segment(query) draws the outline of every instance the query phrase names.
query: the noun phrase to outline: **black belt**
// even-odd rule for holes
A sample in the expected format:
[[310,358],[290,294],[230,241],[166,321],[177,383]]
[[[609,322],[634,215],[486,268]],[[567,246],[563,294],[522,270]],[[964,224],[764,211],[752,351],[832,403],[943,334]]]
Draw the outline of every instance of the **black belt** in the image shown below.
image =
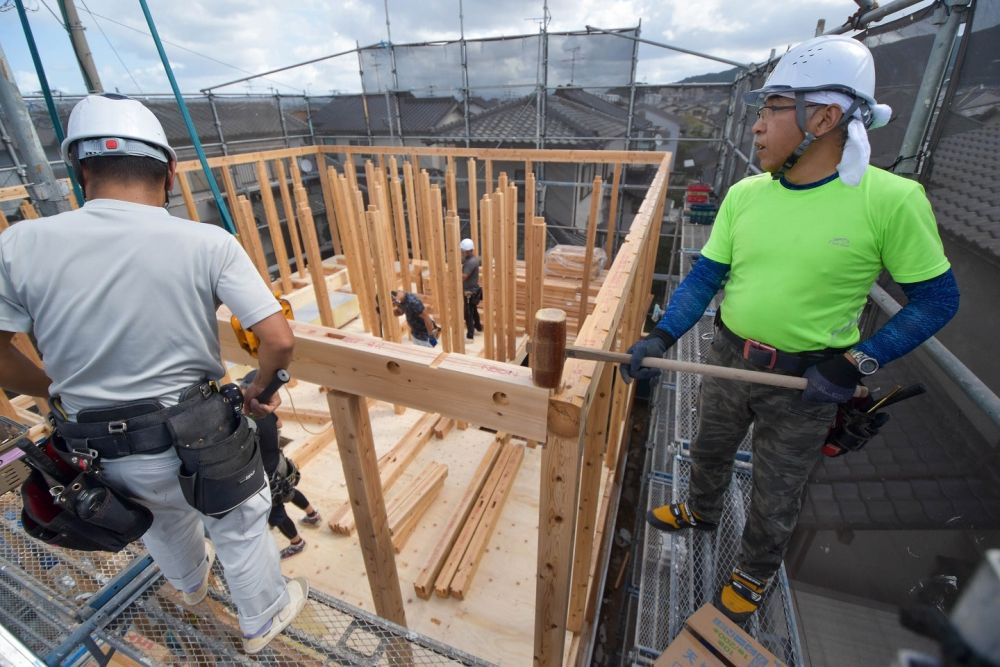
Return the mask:
[[768,369],[780,370],[800,375],[809,367],[825,360],[838,353],[842,353],[843,349],[828,348],[824,350],[795,353],[784,352],[762,342],[741,337],[724,325],[720,319],[716,319],[716,327],[722,338],[734,346],[742,358],[755,365]]
[[61,417],[58,398],[53,399],[52,421],[60,438],[53,440],[57,447],[67,453],[91,458],[100,457],[111,459],[137,454],[153,454],[165,451],[173,445],[173,438],[167,423],[168,419],[190,408],[195,403],[207,399],[219,391],[215,382],[204,382],[184,390],[181,402],[173,406],[151,410],[143,414],[136,414],[135,403],[153,405],[152,401],[134,402],[131,411],[128,406],[122,406],[120,418],[115,418],[115,407],[101,412],[111,418],[106,420],[84,422],[67,420]]

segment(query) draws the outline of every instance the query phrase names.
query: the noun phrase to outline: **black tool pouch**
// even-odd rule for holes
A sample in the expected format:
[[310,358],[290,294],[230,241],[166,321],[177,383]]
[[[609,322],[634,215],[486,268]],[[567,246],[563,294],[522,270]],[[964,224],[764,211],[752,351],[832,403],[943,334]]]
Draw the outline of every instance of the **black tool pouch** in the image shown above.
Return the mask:
[[123,496],[104,483],[97,472],[89,471],[76,474],[60,460],[54,448],[47,441],[42,449],[29,442],[21,446],[33,471],[20,488],[23,504],[21,519],[25,532],[30,536],[51,545],[76,550],[118,552],[130,543],[140,538],[149,528],[154,518],[148,508]]
[[179,479],[186,501],[201,513],[218,518],[224,516],[265,487],[266,479],[258,445],[255,425],[244,416],[236,417],[232,409],[220,394],[199,404],[193,409],[169,418],[168,425],[174,437],[174,445],[182,464]]

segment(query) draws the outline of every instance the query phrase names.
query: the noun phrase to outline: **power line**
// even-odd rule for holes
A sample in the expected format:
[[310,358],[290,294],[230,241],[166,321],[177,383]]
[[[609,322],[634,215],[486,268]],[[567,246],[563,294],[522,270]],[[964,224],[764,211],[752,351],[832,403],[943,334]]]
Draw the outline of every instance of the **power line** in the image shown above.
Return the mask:
[[101,32],[112,51],[140,93],[145,94],[141,86],[135,78],[129,68],[119,54],[101,25],[90,9],[85,0],[81,0],[84,7],[93,19],[95,24]]
[[[209,60],[221,65],[228,67],[247,74],[254,74],[254,73],[231,64],[222,61],[165,39],[161,39],[161,41],[172,46]],[[92,16],[100,18],[122,27],[147,36],[151,36],[149,32],[129,25],[121,22],[114,19],[91,11]],[[265,79],[275,84],[295,90],[296,92],[300,92],[301,88],[271,79]]]

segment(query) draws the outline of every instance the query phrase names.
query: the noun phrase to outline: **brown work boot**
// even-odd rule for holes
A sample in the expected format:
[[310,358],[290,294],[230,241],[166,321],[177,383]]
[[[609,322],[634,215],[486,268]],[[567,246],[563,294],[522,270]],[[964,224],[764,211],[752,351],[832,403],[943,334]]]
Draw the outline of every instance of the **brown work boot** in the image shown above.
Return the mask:
[[647,522],[654,527],[662,531],[672,532],[688,528],[693,528],[699,530],[710,531],[716,528],[717,524],[704,521],[688,508],[687,503],[682,502],[657,507],[647,512]]
[[755,578],[737,567],[734,570],[729,582],[722,587],[713,600],[713,604],[732,621],[740,625],[744,624],[759,608],[763,600],[764,593],[768,584],[768,580]]

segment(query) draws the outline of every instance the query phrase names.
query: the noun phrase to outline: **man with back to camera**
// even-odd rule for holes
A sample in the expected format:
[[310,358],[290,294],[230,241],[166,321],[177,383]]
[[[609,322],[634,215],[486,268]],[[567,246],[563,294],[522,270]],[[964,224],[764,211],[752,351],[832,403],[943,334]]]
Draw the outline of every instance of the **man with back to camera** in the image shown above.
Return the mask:
[[[257,415],[269,414],[281,403],[277,392],[264,404],[256,399],[276,371],[290,363],[294,338],[277,302],[234,237],[221,228],[172,217],[164,207],[174,179],[177,158],[154,114],[137,100],[111,94],[89,96],[73,107],[62,156],[74,166],[87,200],[81,209],[41,219],[21,221],[0,235],[0,386],[23,394],[51,397],[63,456],[90,451],[103,479],[113,488],[147,506],[155,517],[143,540],[151,556],[188,606],[206,597],[214,549],[222,563],[248,653],[256,653],[285,628],[304,606],[309,587],[305,579],[282,580],[276,547],[266,525],[271,503],[252,429],[219,394],[214,380],[223,375],[215,311],[224,302],[260,339],[257,381],[246,388],[243,409]],[[240,458],[240,468],[215,481],[180,459],[202,444],[232,449]],[[10,344],[15,332],[33,332],[45,366],[40,370]]]
[[[920,185],[868,164],[870,153],[866,129],[886,125],[892,110],[874,100],[875,74],[873,58],[864,43],[842,36],[820,36],[794,47],[782,58],[762,88],[746,93],[746,104],[756,107],[757,119],[752,128],[758,160],[765,173],[745,178],[730,188],[699,260],[672,295],[667,311],[653,331],[628,349],[633,359],[620,367],[624,380],[654,378],[658,371],[641,367],[643,357],[660,357],[697,322],[728,275],[707,364],[803,376],[809,385],[802,391],[702,377],[699,404],[700,426],[691,447],[692,466],[688,500],[651,509],[646,520],[661,531],[713,530],[721,519],[722,501],[731,478],[733,458],[750,425],[754,424],[752,497],[735,570],[715,596],[715,605],[735,622],[745,622],[759,607],[768,584],[779,567],[800,512],[804,488],[839,404],[849,401],[859,380],[920,345],[953,318],[959,303],[958,289],[942,246],[931,207]],[[861,342],[858,323],[869,290],[885,268],[908,296],[908,303],[871,337]]]

